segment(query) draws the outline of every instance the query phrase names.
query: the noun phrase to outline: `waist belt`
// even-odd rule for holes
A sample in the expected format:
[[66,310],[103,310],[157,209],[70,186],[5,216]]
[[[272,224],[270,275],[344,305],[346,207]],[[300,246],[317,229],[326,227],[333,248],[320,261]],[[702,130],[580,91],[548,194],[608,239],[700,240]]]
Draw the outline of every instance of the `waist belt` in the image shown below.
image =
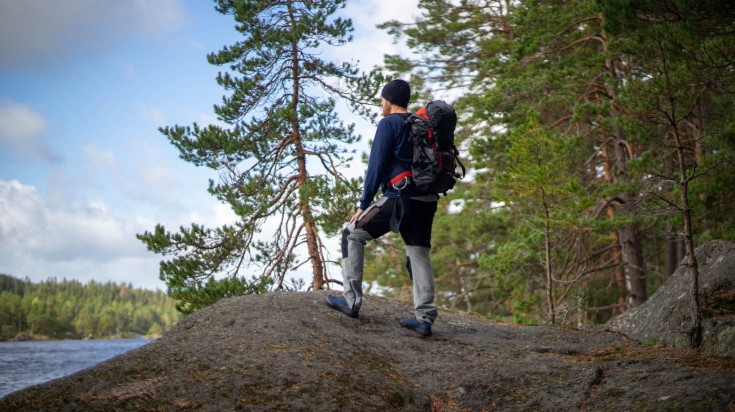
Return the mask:
[[409,183],[409,179],[412,177],[412,173],[411,169],[406,171],[402,172],[397,175],[390,180],[389,182],[394,188],[398,189],[398,187],[396,187],[402,180],[406,179],[406,180],[405,184],[400,188],[405,188],[405,186]]

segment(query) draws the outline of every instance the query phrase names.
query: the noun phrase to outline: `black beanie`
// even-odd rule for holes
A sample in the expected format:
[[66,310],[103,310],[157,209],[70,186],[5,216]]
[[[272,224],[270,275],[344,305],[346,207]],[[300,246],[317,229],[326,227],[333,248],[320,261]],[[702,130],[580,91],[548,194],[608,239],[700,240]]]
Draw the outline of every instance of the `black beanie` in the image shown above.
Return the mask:
[[401,107],[406,108],[410,100],[410,86],[405,80],[399,79],[395,79],[386,84],[381,91],[381,97],[382,97],[392,104]]

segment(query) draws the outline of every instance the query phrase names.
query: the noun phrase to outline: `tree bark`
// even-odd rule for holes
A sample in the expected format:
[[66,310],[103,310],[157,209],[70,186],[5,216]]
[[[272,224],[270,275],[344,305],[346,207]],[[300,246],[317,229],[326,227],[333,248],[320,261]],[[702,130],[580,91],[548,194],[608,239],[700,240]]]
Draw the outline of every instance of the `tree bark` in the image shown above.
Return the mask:
[[[625,277],[628,294],[626,302],[628,308],[638,306],[647,299],[647,295],[642,247],[640,239],[641,235],[637,223],[630,223],[617,230],[624,266]],[[615,163],[613,168],[615,179],[622,184],[627,181],[627,161],[630,156],[627,145],[622,137],[622,131],[617,128],[613,134],[612,144],[615,149]],[[631,202],[632,195],[624,193],[618,196],[622,200],[621,211],[624,215],[632,215]]]
[[692,235],[691,220],[691,213],[686,196],[686,189],[682,188],[681,196],[683,205],[684,225],[686,251],[687,271],[691,279],[690,298],[692,328],[691,335],[691,347],[696,348],[701,345],[702,338],[701,313],[699,301],[699,288],[698,281],[699,277],[698,268],[698,264],[694,250],[694,243]]
[[701,344],[702,336],[700,303],[699,305],[698,264],[694,249],[691,209],[688,200],[688,185],[690,178],[687,174],[687,170],[685,146],[683,140],[678,131],[677,125],[674,125],[674,133],[676,140],[676,145],[678,161],[678,168],[681,206],[681,211],[684,222],[684,231],[683,235],[686,254],[686,262],[687,272],[690,277],[690,303],[692,328],[691,326],[690,344],[692,348],[698,348]]
[[293,113],[292,126],[292,133],[296,154],[298,173],[299,199],[299,205],[304,223],[304,228],[306,232],[306,240],[307,248],[312,267],[312,290],[322,289],[325,283],[324,266],[319,251],[319,239],[311,208],[305,193],[306,186],[308,182],[308,173],[306,165],[306,156],[300,131],[300,125],[298,116],[300,77],[298,41],[295,34],[295,18],[291,1],[288,1],[289,16],[292,22],[291,26],[292,34],[292,65],[293,85],[292,108]]
[[[624,268],[625,281],[627,293],[626,307],[631,308],[639,305],[647,300],[647,294],[644,265],[642,249],[641,236],[637,223],[630,223],[617,230],[617,237],[619,241]],[[625,184],[628,180],[627,173],[627,162],[631,155],[620,128],[615,128],[610,140],[614,150],[614,156],[612,168],[612,176],[615,181]],[[617,209],[624,215],[629,215],[633,214],[631,207],[632,194],[623,193],[617,196],[621,201]]]
[[[614,263],[618,264],[613,275],[614,280],[620,291],[624,291],[628,290],[625,280],[625,274],[622,256],[621,255],[620,239],[617,231],[613,230],[610,234],[613,240],[612,244],[618,246],[611,249],[610,253]],[[613,162],[610,156],[606,145],[602,145],[601,149],[601,153],[603,160],[604,181],[609,184],[614,181],[613,166]],[[620,314],[624,313],[626,309],[626,297],[622,294],[618,299],[619,307],[615,310]],[[615,207],[610,204],[607,208],[608,218],[612,221],[615,215]]]
[[[617,237],[620,243],[628,297],[626,301],[628,307],[636,306],[644,302],[647,298],[644,266],[640,231],[635,223],[631,223],[617,230]],[[610,143],[613,149],[614,156],[610,165],[610,180],[624,184],[628,181],[627,170],[627,163],[632,155],[631,150],[625,140],[623,130],[619,127],[615,127],[610,137]],[[609,77],[616,80],[620,75],[612,58],[606,58],[605,63],[605,68]],[[620,209],[621,213],[629,215],[633,213],[630,208],[630,200],[633,196],[627,192],[617,196],[624,201]],[[615,100],[618,94],[610,81],[604,86],[610,99]],[[604,40],[602,44],[603,50],[607,54],[607,33],[603,31],[602,36]],[[620,116],[613,103],[611,107],[610,116],[614,118]],[[600,20],[604,22],[604,17],[600,13]]]
[[[542,201],[545,217],[545,226],[544,230],[545,240],[545,255],[546,277],[546,297],[550,316],[551,324],[555,324],[555,312],[552,286],[553,288],[552,278],[551,255],[550,230],[549,219],[549,209],[544,198]],[[542,191],[542,196],[545,196],[543,189]]]
[[[623,260],[621,255],[620,238],[617,231],[612,231],[613,244],[618,245],[618,247],[613,248],[611,252],[614,262],[618,264],[614,274],[614,280],[620,291],[625,291],[629,290],[626,283],[626,279],[624,265],[621,264]],[[620,314],[624,313],[626,309],[626,297],[622,294],[618,299],[619,307],[615,310]],[[614,218],[614,207],[610,206],[608,209],[608,215],[611,220]]]
[[623,260],[625,264],[625,277],[628,294],[626,302],[628,308],[638,306],[647,300],[647,293],[645,275],[643,264],[642,246],[640,240],[640,232],[637,224],[630,224],[618,230],[618,234],[622,251]]

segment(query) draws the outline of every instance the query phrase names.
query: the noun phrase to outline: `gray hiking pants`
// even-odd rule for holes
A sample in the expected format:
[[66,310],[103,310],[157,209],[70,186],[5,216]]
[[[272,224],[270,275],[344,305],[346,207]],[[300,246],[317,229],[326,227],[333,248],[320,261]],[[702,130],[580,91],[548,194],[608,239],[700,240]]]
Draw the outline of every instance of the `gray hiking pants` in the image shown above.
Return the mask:
[[[433,323],[438,314],[434,301],[434,275],[430,260],[431,229],[437,206],[436,196],[431,195],[411,199],[400,226],[400,233],[406,245],[407,266],[413,282],[413,297],[416,317],[419,321]],[[390,219],[397,199],[382,197],[366,210],[357,221],[348,225],[343,232],[342,242],[344,294],[347,304],[356,312],[361,308],[363,294],[362,289],[364,258],[364,251],[367,241],[379,238],[390,230]]]

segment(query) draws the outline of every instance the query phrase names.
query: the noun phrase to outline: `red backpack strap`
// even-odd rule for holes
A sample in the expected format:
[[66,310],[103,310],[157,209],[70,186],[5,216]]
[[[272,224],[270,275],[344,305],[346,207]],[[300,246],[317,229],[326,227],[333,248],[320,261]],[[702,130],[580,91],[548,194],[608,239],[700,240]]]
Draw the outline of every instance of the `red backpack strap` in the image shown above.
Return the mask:
[[420,108],[415,114],[429,120],[428,116],[426,112],[426,107],[424,106]]
[[434,148],[434,140],[433,133],[430,120],[426,111],[426,106],[422,106],[415,114],[425,119],[429,122],[428,133],[427,137],[428,137],[429,142]]

